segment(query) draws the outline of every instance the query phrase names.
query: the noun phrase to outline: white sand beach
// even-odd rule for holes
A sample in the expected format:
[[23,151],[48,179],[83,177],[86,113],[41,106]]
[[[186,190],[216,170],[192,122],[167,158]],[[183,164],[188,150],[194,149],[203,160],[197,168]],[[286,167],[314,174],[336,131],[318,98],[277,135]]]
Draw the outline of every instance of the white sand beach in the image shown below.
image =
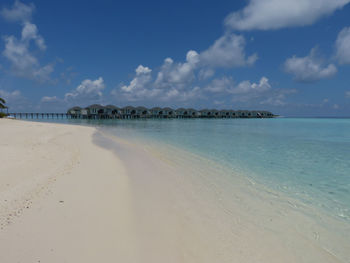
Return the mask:
[[114,154],[93,144],[91,140],[94,128],[75,126],[7,120],[0,120],[0,148],[1,164],[0,187],[0,262],[111,262],[117,259],[121,262],[140,262],[136,248],[137,241],[133,233],[128,182],[123,166]]
[[[179,159],[178,155],[170,160],[144,145],[135,146],[129,142],[99,134],[95,128],[91,127],[12,120],[0,120],[0,154],[1,158],[0,191],[0,262],[85,262],[253,262],[348,262],[350,258],[349,226],[323,214],[317,214],[315,219],[312,211],[292,200],[285,199],[277,193],[272,193],[264,189],[257,191],[255,186],[237,178],[236,186],[227,190],[221,184],[212,185],[209,177],[202,176],[199,183],[192,174],[198,173],[199,168],[193,160]],[[213,166],[212,170],[204,171],[203,176],[220,170]]]

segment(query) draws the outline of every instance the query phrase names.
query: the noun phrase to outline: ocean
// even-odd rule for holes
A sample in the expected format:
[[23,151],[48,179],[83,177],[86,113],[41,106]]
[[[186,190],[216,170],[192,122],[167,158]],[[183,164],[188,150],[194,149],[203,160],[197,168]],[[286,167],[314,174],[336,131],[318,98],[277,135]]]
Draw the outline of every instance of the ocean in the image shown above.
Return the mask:
[[140,139],[154,145],[162,143],[174,146],[207,158],[227,167],[234,172],[244,175],[257,182],[275,190],[281,191],[294,198],[298,199],[307,204],[324,209],[333,215],[346,220],[350,220],[350,119],[276,118],[278,119],[201,119],[147,120],[140,120],[102,121],[101,125],[111,133],[129,139]]
[[290,262],[350,262],[350,119],[302,118],[276,118],[272,119],[167,119],[111,120],[48,120],[50,121],[98,127],[92,141],[114,152],[125,166],[128,175],[132,205],[137,223],[145,233],[146,238],[158,239],[154,235],[161,236],[160,241],[169,242],[169,247],[180,246],[184,257],[188,257],[200,249],[200,255],[208,255],[200,262],[231,262],[236,259],[240,262],[280,262],[281,257]]
[[136,142],[141,142],[158,149],[169,149],[166,146],[184,150],[212,161],[219,167],[224,167],[236,174],[240,174],[255,182],[263,185],[275,191],[279,191],[308,205],[322,209],[331,215],[350,222],[350,119],[324,118],[275,118],[273,119],[156,119],[134,120],[56,120],[60,122],[97,126],[102,130],[114,135]]

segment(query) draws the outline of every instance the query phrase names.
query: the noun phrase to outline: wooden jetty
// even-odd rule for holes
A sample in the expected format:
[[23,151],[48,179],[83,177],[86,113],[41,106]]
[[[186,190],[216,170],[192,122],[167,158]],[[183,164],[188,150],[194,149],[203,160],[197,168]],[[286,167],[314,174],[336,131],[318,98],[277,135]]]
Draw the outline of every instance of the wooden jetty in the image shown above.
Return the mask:
[[230,110],[224,110],[208,109],[196,110],[192,108],[184,108],[172,109],[168,107],[164,108],[156,107],[149,109],[145,107],[138,107],[128,106],[121,108],[111,105],[103,106],[98,104],[94,104],[84,108],[76,106],[71,108],[65,113],[9,113],[10,117],[22,119],[134,119],[155,118],[159,119],[180,118],[272,118],[277,116],[268,111]]

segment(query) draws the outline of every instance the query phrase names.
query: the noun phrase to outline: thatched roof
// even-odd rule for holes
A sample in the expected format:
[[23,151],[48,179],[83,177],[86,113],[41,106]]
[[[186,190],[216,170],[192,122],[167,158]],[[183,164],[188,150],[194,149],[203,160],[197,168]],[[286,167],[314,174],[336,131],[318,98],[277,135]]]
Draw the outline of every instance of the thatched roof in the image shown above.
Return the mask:
[[176,111],[186,111],[186,109],[184,108],[180,108],[176,109]]
[[173,109],[169,107],[166,107],[162,109],[165,111],[175,111]]
[[143,110],[141,111],[148,110],[147,108],[142,106],[139,106],[135,108],[138,110]]
[[86,108],[86,109],[91,108],[97,108],[101,109],[105,108],[105,107],[99,104],[93,104],[87,107]]
[[121,108],[123,109],[135,109],[135,107],[131,106],[127,106],[125,107]]
[[104,107],[108,109],[112,109],[116,110],[121,109],[113,105],[108,105]]
[[74,106],[76,107],[73,107],[67,110],[70,111],[75,111],[83,109],[82,108],[78,106]]
[[160,107],[154,107],[149,110],[154,111],[155,111],[158,110],[156,111],[162,110]]

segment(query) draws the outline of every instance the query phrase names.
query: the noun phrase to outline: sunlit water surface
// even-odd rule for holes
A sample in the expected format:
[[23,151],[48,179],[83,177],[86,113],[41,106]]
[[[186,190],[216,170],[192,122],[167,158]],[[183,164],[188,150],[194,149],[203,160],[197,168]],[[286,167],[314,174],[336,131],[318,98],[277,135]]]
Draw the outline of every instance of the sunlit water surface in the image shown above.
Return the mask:
[[168,144],[215,161],[228,168],[274,190],[281,191],[292,197],[300,200],[306,204],[321,208],[335,216],[350,222],[350,119],[277,118],[279,119],[200,119],[144,120],[105,120],[97,121],[75,120],[56,120],[60,122],[64,122],[87,125],[97,125],[107,132],[129,139],[146,141],[151,144]]

